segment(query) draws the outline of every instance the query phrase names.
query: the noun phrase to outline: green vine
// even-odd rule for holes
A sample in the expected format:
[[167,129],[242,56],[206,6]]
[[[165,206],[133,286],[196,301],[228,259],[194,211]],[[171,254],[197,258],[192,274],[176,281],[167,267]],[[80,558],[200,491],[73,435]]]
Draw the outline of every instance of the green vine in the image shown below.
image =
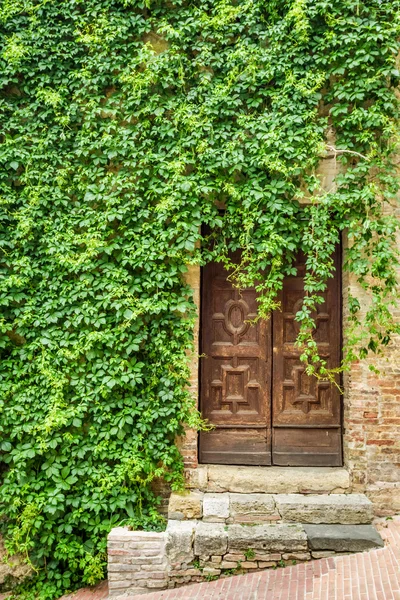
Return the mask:
[[[38,571],[31,583],[31,597],[53,598],[83,582],[92,583],[104,576],[106,536],[111,527],[121,522],[146,527],[160,527],[156,497],[150,484],[160,476],[178,488],[182,483],[182,461],[174,441],[186,425],[200,425],[187,388],[195,311],[191,291],[183,278],[188,264],[219,260],[230,264],[228,251],[242,248],[242,265],[232,276],[240,287],[258,282],[261,319],[277,307],[277,295],[299,249],[306,253],[306,301],[296,317],[300,324],[299,342],[309,373],[330,377],[313,339],[313,315],[333,269],[332,252],[344,233],[349,243],[344,266],[371,301],[364,307],[353,292],[349,297],[350,315],[342,368],[388,343],[398,329],[391,314],[397,298],[394,199],[397,188],[394,164],[398,103],[395,95],[400,6],[398,0],[171,0],[2,0],[0,7],[1,121],[0,226],[0,386],[1,510],[9,551],[26,553]],[[341,168],[333,190],[322,190],[317,171],[322,155],[333,154]],[[202,237],[202,224],[210,233]]]

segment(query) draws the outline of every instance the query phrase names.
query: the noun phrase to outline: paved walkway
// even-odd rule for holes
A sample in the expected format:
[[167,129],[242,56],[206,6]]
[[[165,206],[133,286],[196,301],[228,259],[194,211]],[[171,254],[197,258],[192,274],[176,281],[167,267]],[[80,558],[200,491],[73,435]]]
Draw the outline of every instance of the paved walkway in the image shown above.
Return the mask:
[[[224,578],[217,581],[186,586],[176,589],[137,596],[121,595],[116,600],[191,600],[400,600],[400,516],[388,521],[382,520],[376,525],[386,543],[384,548],[356,554],[318,560],[289,567]],[[105,583],[92,590],[82,590],[65,597],[61,600],[103,600],[107,595]]]

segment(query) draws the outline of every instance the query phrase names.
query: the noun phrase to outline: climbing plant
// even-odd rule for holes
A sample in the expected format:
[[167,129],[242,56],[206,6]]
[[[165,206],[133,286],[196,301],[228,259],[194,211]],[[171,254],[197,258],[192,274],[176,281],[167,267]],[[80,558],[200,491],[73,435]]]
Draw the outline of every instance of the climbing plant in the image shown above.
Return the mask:
[[[388,343],[397,329],[392,316],[396,295],[396,269],[394,198],[397,189],[394,164],[398,107],[394,89],[400,77],[396,65],[400,8],[398,0],[77,0],[1,0],[0,11],[1,146],[0,197],[0,438],[2,526],[9,552],[23,552],[36,570],[25,594],[50,600],[83,582],[91,584],[104,577],[106,536],[111,527],[122,522],[149,528],[161,526],[152,482],[162,476],[174,486],[182,485],[182,463],[175,441],[185,425],[198,426],[199,420],[187,390],[187,355],[191,348],[195,306],[185,276],[188,264],[218,260],[233,268],[232,281],[241,288],[256,283],[260,296],[260,319],[277,307],[276,297],[299,249],[306,255],[305,302],[296,317],[300,324],[299,342],[309,373],[330,377],[312,338],[313,316],[334,266],[330,258],[344,231],[348,244],[344,266],[370,301],[363,307],[354,290],[349,296],[348,344],[344,351],[342,367]],[[322,156],[334,156],[339,168],[335,187],[323,190],[317,170]],[[241,249],[242,265],[231,265],[229,250]]]

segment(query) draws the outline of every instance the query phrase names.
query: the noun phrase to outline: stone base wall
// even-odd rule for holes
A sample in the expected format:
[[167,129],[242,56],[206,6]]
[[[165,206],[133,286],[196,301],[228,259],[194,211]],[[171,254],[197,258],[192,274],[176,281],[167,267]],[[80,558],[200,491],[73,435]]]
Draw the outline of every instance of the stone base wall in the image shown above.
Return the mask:
[[[202,524],[195,535],[195,531],[199,524],[195,521],[170,521],[166,532],[154,533],[131,531],[125,528],[115,528],[110,534],[108,544],[109,563],[108,568],[109,598],[116,597],[126,594],[132,596],[162,589],[173,588],[188,584],[206,581],[247,572],[281,567],[311,560],[341,554],[334,551],[313,551],[308,548],[306,535],[302,529],[297,528],[290,531],[287,543],[282,545],[285,551],[255,550],[247,546],[251,542],[244,542],[246,546],[243,550],[228,547],[228,534],[220,524]],[[288,545],[293,545],[293,549],[289,550]]]
[[194,520],[183,521],[169,520],[166,532],[154,533],[131,531],[124,528],[115,528],[109,535],[109,560],[108,577],[110,598],[125,595],[134,596],[160,589],[172,588],[247,572],[281,567],[311,560],[382,546],[383,542],[371,525],[333,525],[269,524],[255,525],[212,523]]

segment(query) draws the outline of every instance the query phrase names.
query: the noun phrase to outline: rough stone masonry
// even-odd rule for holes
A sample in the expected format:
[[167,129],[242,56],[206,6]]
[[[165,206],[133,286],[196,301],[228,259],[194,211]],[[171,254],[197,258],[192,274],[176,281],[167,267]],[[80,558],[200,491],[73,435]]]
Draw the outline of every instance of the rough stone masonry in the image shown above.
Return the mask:
[[329,494],[331,495],[209,493],[193,492],[188,494],[172,494],[169,504],[167,528],[165,532],[155,533],[132,531],[126,528],[115,528],[109,535],[109,567],[108,572],[110,597],[127,593],[133,595],[156,589],[163,589],[240,573],[282,566],[338,554],[360,551],[382,546],[383,542],[371,524],[373,504],[363,495]]

